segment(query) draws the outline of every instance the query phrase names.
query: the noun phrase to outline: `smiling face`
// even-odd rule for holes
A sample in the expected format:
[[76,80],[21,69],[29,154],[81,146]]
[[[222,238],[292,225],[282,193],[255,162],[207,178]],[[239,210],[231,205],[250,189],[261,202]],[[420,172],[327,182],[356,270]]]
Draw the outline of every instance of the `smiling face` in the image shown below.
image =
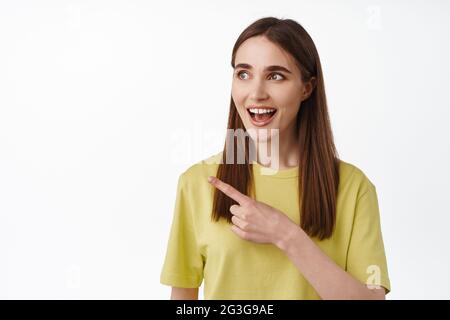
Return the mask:
[[[250,136],[255,139],[251,132],[256,132],[260,129],[278,129],[281,136],[292,136],[296,128],[296,117],[300,107],[301,101],[305,100],[311,93],[311,87],[309,83],[305,85],[301,79],[300,71],[291,55],[263,36],[257,36],[245,40],[238,49],[235,56],[235,66],[232,83],[232,97],[246,130],[253,129],[249,131]],[[259,141],[266,140],[260,138],[265,135],[258,135]],[[270,139],[273,133],[265,138]]]

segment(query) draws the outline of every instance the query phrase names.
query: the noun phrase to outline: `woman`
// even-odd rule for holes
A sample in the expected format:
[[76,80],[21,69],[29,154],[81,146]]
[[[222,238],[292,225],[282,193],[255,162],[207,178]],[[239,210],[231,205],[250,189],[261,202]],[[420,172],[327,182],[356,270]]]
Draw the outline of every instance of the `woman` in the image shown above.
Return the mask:
[[[293,20],[268,17],[255,21],[239,36],[232,53],[233,80],[228,127],[229,131],[223,151],[190,167],[179,178],[174,216],[160,282],[172,286],[172,299],[197,299],[199,287],[204,278],[204,299],[382,299],[391,290],[382,236],[376,188],[359,168],[338,158],[335,148],[328,115],[323,78],[319,57],[313,41],[303,27]],[[270,157],[266,157],[267,147],[272,151]]]

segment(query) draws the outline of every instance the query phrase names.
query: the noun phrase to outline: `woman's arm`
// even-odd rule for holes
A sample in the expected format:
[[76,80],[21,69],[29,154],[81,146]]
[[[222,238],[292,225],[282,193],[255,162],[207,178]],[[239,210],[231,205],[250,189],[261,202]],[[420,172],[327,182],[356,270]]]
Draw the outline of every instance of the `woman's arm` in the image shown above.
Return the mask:
[[374,289],[370,289],[352,276],[340,267],[321,250],[298,225],[292,223],[285,235],[276,245],[284,252],[306,279],[314,288],[322,299],[370,299],[381,300],[385,299],[385,292],[384,288]]
[[198,300],[198,288],[188,288],[172,287],[171,296],[171,300]]
[[320,249],[298,225],[288,218],[286,214],[262,202],[257,201],[241,193],[233,187],[211,175],[208,181],[228,196],[240,204],[231,206],[229,211],[233,214],[232,219],[233,225],[230,229],[243,239],[259,243],[272,243],[284,251],[300,272],[313,287],[322,299],[385,299],[385,289],[370,289],[341,268]]

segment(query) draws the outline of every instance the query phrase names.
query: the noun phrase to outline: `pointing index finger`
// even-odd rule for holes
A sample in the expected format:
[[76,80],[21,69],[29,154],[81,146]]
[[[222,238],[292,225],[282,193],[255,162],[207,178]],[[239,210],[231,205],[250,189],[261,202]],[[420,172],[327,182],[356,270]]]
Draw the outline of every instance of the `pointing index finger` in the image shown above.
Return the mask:
[[213,176],[209,176],[211,177],[208,177],[208,181],[218,189],[231,198],[236,201],[241,205],[242,205],[247,202],[250,198],[247,196],[243,194],[230,185]]

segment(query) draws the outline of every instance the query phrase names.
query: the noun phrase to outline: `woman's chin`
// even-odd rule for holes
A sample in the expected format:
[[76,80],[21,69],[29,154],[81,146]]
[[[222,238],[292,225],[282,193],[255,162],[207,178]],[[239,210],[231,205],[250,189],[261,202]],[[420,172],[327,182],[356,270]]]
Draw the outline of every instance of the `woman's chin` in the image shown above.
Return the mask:
[[264,128],[252,127],[247,129],[247,132],[254,142],[255,141],[259,141],[257,142],[262,143],[266,142],[267,143],[273,140],[278,137],[278,129],[272,128]]

